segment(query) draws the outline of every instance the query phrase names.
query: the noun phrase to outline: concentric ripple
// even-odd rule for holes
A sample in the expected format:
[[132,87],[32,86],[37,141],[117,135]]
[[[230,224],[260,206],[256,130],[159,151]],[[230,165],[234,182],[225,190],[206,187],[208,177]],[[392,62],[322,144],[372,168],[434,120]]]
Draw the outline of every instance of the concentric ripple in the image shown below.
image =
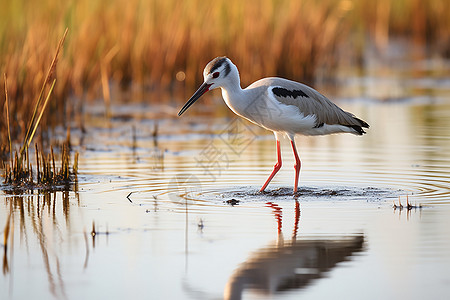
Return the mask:
[[[242,201],[266,201],[270,199],[292,199],[293,169],[293,157],[287,141],[282,141],[283,167],[264,193],[259,193],[259,188],[272,170],[275,159],[275,144],[272,136],[252,125],[238,119],[218,119],[210,130],[193,122],[186,132],[166,134],[164,127],[160,136],[154,139],[141,128],[133,137],[131,128],[118,123],[112,130],[97,135],[82,157],[80,168],[87,188],[91,183],[104,183],[101,188],[102,192],[123,191],[143,200],[155,197],[166,203],[183,203],[188,200],[201,206],[210,205],[221,205],[228,199],[238,198]],[[348,109],[356,112],[372,124],[367,136],[359,137],[348,135],[337,135],[321,137],[297,137],[299,153],[302,161],[298,198],[305,200],[351,200],[382,201],[407,195],[416,203],[450,204],[450,131],[441,129],[450,125],[442,111],[431,121],[424,120],[424,116],[412,113],[417,107],[405,105],[392,106],[374,105],[366,112],[359,106]],[[446,110],[450,113],[450,106],[444,103],[426,109],[438,110]],[[162,121],[172,125],[172,121]],[[99,149],[99,141],[103,141]]]

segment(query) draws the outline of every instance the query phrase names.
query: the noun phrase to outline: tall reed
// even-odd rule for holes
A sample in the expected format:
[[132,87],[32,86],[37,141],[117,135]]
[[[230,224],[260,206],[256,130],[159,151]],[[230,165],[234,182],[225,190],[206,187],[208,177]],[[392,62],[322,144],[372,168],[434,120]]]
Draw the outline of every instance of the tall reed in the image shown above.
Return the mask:
[[6,167],[4,183],[16,188],[34,189],[36,187],[44,187],[48,189],[54,189],[61,185],[69,185],[78,170],[78,154],[75,155],[75,161],[71,172],[69,167],[70,155],[69,151],[70,129],[68,133],[67,143],[62,147],[61,162],[61,167],[58,171],[56,167],[53,147],[51,147],[51,154],[45,155],[44,151],[40,152],[36,144],[35,148],[36,162],[36,182],[33,173],[33,169],[29,155],[29,147],[47,107],[56,83],[55,72],[59,55],[62,49],[68,30],[67,28],[58,44],[55,54],[44,78],[37,98],[34,104],[34,107],[20,151],[13,153],[9,122],[9,111],[8,84],[6,72],[4,76],[5,86],[5,100],[6,114],[10,160]]

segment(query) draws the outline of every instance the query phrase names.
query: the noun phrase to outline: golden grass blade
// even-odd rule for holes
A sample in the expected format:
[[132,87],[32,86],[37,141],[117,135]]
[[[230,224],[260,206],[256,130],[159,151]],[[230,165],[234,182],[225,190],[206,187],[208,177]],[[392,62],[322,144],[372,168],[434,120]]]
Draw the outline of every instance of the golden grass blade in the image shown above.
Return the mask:
[[56,81],[56,79],[54,79],[46,98],[44,103],[37,120],[36,121],[33,129],[29,137],[29,138],[24,145],[24,148],[22,149],[28,148],[30,143],[33,138],[38,126],[46,107],[50,98],[52,92],[54,88]]
[[7,77],[6,73],[4,73],[5,91],[5,102],[6,112],[7,126],[8,136],[9,148],[11,163],[13,160],[12,145],[10,129],[9,109],[9,103],[7,87]]
[[[61,50],[68,32],[68,28],[67,27],[57,47],[56,52],[51,64],[44,81],[32,115],[32,117],[26,134],[24,140],[20,153],[20,159],[22,160],[24,150],[28,147],[31,142],[33,136],[36,129],[39,124],[40,118],[45,110],[46,104],[48,100],[54,85],[55,81],[53,81],[53,85],[50,90],[45,101],[44,105],[41,110],[39,119],[36,122],[37,113],[42,101],[45,88],[55,70],[58,59],[59,54]],[[32,129],[34,124],[34,129]]]
[[100,65],[101,77],[102,89],[103,97],[106,109],[106,118],[109,119],[111,118],[111,111],[110,106],[111,100],[109,83],[108,81],[107,68],[106,64],[102,62]]
[[73,167],[73,173],[77,179],[78,170],[78,167],[79,153],[77,152],[76,151],[75,155]]

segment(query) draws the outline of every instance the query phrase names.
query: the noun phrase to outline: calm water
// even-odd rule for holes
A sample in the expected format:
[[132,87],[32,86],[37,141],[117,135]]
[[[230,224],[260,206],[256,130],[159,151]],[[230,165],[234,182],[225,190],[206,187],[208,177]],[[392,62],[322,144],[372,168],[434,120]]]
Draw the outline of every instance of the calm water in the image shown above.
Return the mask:
[[[299,196],[295,198],[291,195],[293,180],[293,157],[287,140],[282,141],[283,167],[264,193],[257,193],[275,163],[275,145],[273,135],[227,113],[212,114],[216,101],[197,116],[194,109],[181,119],[166,116],[174,109],[132,106],[112,108],[115,118],[108,124],[99,115],[90,117],[87,134],[73,131],[73,142],[80,152],[79,181],[75,191],[46,194],[36,192],[24,195],[0,194],[0,222],[2,237],[7,219],[11,212],[13,230],[9,237],[9,248],[2,247],[2,274],[0,278],[0,299],[222,299],[331,299],[445,299],[450,291],[450,102],[447,83],[434,80],[438,95],[428,94],[397,101],[372,101],[370,95],[356,100],[341,99],[339,105],[369,122],[371,127],[366,136],[339,135],[297,139],[302,165]],[[407,196],[414,209],[393,209],[393,201],[406,205]],[[152,137],[155,116],[159,116],[157,140]],[[409,86],[426,86],[427,82],[415,81]]]

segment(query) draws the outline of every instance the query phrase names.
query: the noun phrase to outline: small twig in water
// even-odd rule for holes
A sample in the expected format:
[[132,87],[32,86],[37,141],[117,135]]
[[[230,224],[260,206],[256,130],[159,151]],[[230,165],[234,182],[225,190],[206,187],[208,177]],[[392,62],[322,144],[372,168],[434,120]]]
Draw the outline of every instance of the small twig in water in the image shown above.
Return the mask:
[[[416,208],[422,209],[422,205],[420,203],[417,207],[417,205],[412,205],[409,201],[409,195],[406,195],[406,207],[408,211],[409,211],[413,209],[418,209]],[[398,206],[395,202],[394,200],[393,205],[394,210],[398,209],[401,210],[403,209],[403,205],[401,204],[400,195],[399,197]]]
[[131,199],[130,200],[130,196],[131,196],[133,192],[131,192],[125,197],[130,201],[128,202],[133,203]]
[[403,205],[401,203],[400,197],[399,195],[398,204],[399,202],[398,207],[395,203],[395,201],[393,202],[393,206],[394,210],[398,208],[398,209],[402,210],[403,209]]
[[94,236],[97,234],[95,228],[95,222],[93,221],[92,225],[92,229],[91,233],[92,237],[96,237]]

